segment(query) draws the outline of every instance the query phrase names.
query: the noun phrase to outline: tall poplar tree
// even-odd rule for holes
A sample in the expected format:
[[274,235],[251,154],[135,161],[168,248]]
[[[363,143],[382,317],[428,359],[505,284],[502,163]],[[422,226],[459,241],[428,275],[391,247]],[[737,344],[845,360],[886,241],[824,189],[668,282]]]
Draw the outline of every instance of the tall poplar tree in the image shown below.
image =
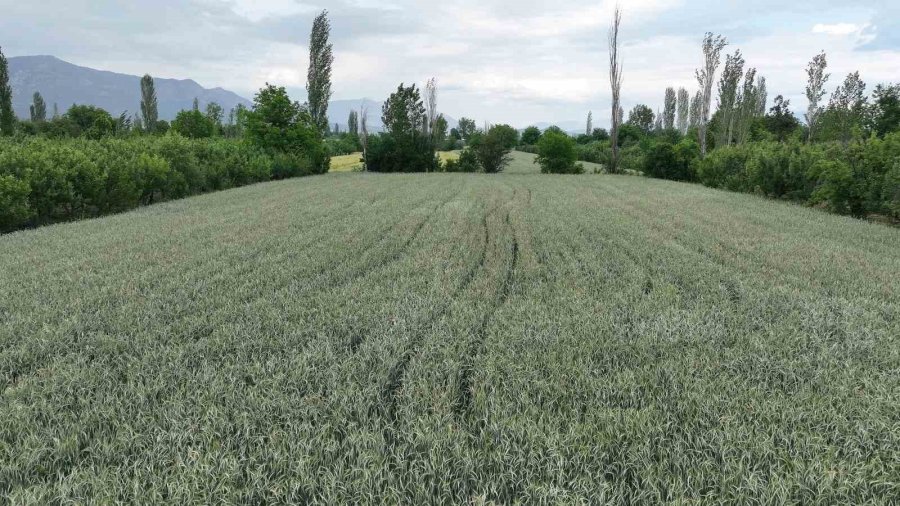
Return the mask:
[[662,127],[667,130],[675,128],[675,124],[677,105],[677,96],[674,88],[670,87],[666,89],[664,103],[664,110],[662,116]]
[[696,75],[700,88],[700,108],[698,120],[698,134],[700,146],[701,158],[705,158],[707,151],[707,138],[708,124],[710,119],[712,92],[716,72],[721,62],[721,53],[728,41],[720,35],[714,36],[711,32],[707,32],[703,40],[702,49],[704,56],[704,66],[696,71]]
[[806,119],[809,129],[807,143],[812,140],[817,126],[819,117],[824,109],[818,104],[826,93],[824,88],[831,74],[824,73],[827,66],[826,52],[823,52],[813,58],[807,68],[808,81],[806,89],[806,95],[808,102],[808,109],[806,115]]
[[330,24],[327,9],[315,18],[310,37],[309,62],[307,88],[309,112],[315,126],[324,134],[328,129],[328,117],[327,113],[329,102],[332,96],[331,81],[332,68],[334,59],[332,49],[332,45],[329,41],[330,31]]
[[35,123],[41,123],[46,121],[47,111],[46,104],[43,98],[39,92],[35,92],[33,95],[33,102],[30,108],[31,121]]
[[9,81],[9,77],[8,62],[2,51],[2,47],[0,47],[0,136],[13,136],[15,125],[15,117],[12,105],[12,90]]
[[690,110],[690,97],[688,92],[685,88],[681,88],[678,90],[677,103],[677,128],[683,136],[686,134],[688,130]]
[[155,89],[155,84],[153,78],[149,75],[144,75],[141,81],[141,102],[140,106],[142,122],[144,129],[150,133],[154,133],[158,120],[158,101]]

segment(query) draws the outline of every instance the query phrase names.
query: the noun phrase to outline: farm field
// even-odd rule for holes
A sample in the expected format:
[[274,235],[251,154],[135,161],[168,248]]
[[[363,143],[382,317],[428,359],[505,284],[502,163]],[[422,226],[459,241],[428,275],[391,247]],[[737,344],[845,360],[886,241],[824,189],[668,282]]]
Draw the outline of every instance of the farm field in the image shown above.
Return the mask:
[[633,176],[540,176],[530,154],[517,153],[509,171],[500,175],[346,173],[268,183],[175,201],[104,218],[0,236],[0,497],[11,503],[442,503],[751,503],[892,504],[900,493],[900,230],[750,196]]
[[[331,163],[330,172],[351,172],[361,169],[363,165],[361,161],[362,153],[354,153],[349,155],[345,155],[335,156],[331,158]],[[438,152],[441,162],[445,162],[449,159],[459,159],[459,151],[445,151],[443,152]]]

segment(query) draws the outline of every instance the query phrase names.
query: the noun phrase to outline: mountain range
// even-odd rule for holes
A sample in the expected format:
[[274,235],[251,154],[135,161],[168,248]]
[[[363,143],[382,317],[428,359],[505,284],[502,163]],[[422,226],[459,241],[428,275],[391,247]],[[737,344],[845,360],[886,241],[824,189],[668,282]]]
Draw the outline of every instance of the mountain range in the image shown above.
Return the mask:
[[[52,114],[55,103],[62,115],[72,104],[91,105],[103,108],[115,116],[125,112],[132,115],[140,110],[140,76],[130,75],[94,69],[73,64],[51,56],[21,56],[9,58],[10,82],[13,92],[13,108],[18,117],[25,119],[30,118],[30,107],[35,90],[40,92],[48,106],[48,114]],[[250,107],[251,101],[233,92],[220,88],[207,89],[192,80],[169,79],[154,77],[160,119],[172,121],[179,111],[191,108],[196,97],[202,109],[210,102],[215,102],[222,106],[226,113],[239,104]],[[368,123],[370,131],[377,132],[383,128],[381,117],[381,102],[368,99],[336,100],[329,103],[329,120],[331,125],[337,124],[345,131],[350,110],[360,110],[361,106],[367,107],[369,112]],[[458,124],[456,119],[447,117],[449,124],[454,127]]]

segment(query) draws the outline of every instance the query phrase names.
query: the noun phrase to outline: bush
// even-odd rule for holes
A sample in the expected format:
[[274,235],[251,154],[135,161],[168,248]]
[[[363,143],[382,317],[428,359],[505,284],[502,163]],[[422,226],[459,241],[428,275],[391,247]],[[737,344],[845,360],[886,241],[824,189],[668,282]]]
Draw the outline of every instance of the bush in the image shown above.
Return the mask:
[[394,135],[386,132],[376,136],[370,136],[367,154],[367,170],[374,172],[432,172],[440,170],[440,163],[430,140],[417,131],[408,134]]
[[535,163],[540,164],[542,173],[566,174],[575,174],[584,172],[583,166],[576,165],[577,160],[575,147],[576,143],[572,138],[565,134],[547,130],[538,143],[538,155]]
[[444,171],[447,172],[474,173],[479,171],[480,167],[477,156],[472,149],[466,149],[461,152],[458,160],[448,159],[444,166]]
[[500,172],[509,164],[510,160],[509,154],[514,144],[510,135],[510,127],[503,125],[493,126],[487,133],[480,133],[473,135],[470,141],[470,148],[474,153],[482,170],[487,173],[496,173]]
[[657,178],[681,181],[689,181],[694,179],[693,164],[699,157],[699,148],[694,141],[684,141],[674,145],[668,142],[656,142],[643,157],[643,171],[645,175]]
[[183,136],[192,139],[200,139],[212,137],[215,133],[216,125],[214,121],[198,110],[181,110],[171,124],[171,129]]
[[525,146],[533,146],[537,144],[542,134],[540,129],[534,126],[530,126],[523,131],[520,140],[520,145]]
[[700,182],[707,186],[794,200],[815,205],[823,205],[834,212],[862,217],[874,213],[897,218],[897,165],[900,161],[900,135],[889,135],[882,139],[875,139],[844,145],[839,143],[805,144],[797,140],[786,143],[762,142],[716,149],[697,165],[697,175]]
[[24,181],[22,181],[11,175],[0,175],[0,232],[4,232],[17,229],[27,222],[31,214],[29,203],[30,186]]

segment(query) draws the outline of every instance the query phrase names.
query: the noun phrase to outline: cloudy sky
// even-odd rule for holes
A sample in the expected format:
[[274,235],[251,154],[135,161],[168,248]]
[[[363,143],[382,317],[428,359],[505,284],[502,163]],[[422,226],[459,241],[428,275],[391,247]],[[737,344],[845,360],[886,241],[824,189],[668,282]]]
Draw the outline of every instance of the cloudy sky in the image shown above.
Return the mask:
[[[335,56],[334,99],[384,98],[401,82],[423,83],[430,75],[438,79],[440,109],[451,116],[524,126],[534,122],[581,121],[591,109],[598,125],[608,124],[609,95],[606,34],[614,2],[603,0],[456,0],[451,2],[411,0],[0,0],[0,45],[8,56],[49,54],[80,65],[126,73],[195,79],[206,87],[221,86],[248,97],[267,81],[288,87],[297,99],[303,100],[309,30],[314,16],[324,8],[330,11]],[[828,53],[833,88],[847,73],[858,69],[871,88],[877,82],[900,81],[900,2],[885,1],[683,0],[620,0],[625,16],[623,28],[625,75],[623,98],[626,109],[640,102],[660,109],[665,86],[696,88],[693,71],[701,63],[700,42],[705,31],[720,33],[729,39],[728,52],[741,48],[747,62],[768,78],[770,97],[780,93],[791,99],[794,111],[804,108],[805,64],[821,49]]]

